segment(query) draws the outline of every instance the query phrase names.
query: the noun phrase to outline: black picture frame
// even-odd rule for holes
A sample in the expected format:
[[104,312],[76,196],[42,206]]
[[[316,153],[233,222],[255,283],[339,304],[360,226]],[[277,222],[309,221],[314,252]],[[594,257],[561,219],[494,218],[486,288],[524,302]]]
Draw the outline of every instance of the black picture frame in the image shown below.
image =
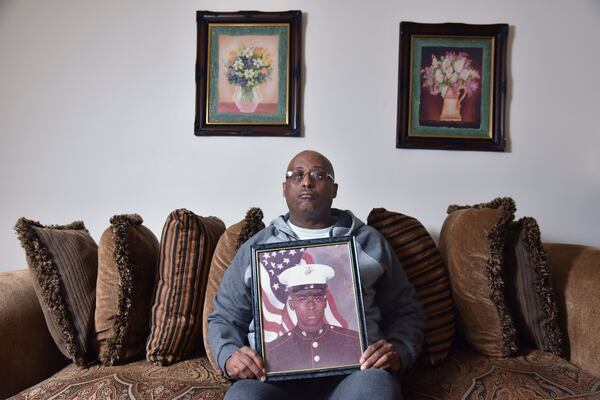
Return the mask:
[[[252,287],[256,350],[264,358],[267,369],[267,379],[273,381],[348,374],[360,368],[359,359],[368,342],[354,237],[343,237],[273,243],[252,246]],[[328,280],[322,314],[310,310],[309,318],[311,322],[323,317],[324,324],[312,322],[320,329],[305,333],[299,319],[305,320],[307,314],[297,317],[292,303],[303,299],[288,296],[294,289],[287,290],[282,280],[291,285],[292,279],[283,280],[283,272],[301,279],[309,274],[317,276],[324,266],[330,268],[334,275]],[[295,291],[293,296],[298,296],[300,292]],[[304,289],[308,286],[293,286]]]
[[301,136],[301,75],[302,57],[301,40],[302,12],[297,10],[279,12],[240,11],[228,12],[197,11],[196,105],[195,110],[195,136]]
[[505,151],[506,60],[508,24],[479,25],[456,23],[428,24],[402,21],[400,25],[397,131],[396,147],[414,149]]

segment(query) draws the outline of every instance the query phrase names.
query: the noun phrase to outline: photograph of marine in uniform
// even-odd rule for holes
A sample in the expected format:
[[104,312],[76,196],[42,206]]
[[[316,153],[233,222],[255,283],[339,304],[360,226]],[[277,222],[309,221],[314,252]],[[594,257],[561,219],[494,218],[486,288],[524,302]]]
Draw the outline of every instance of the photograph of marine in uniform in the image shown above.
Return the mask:
[[358,367],[363,348],[359,331],[360,312],[356,300],[356,283],[351,270],[348,246],[348,242],[315,247],[295,248],[259,253],[263,336],[264,344],[264,355],[268,373],[318,370],[354,366]]

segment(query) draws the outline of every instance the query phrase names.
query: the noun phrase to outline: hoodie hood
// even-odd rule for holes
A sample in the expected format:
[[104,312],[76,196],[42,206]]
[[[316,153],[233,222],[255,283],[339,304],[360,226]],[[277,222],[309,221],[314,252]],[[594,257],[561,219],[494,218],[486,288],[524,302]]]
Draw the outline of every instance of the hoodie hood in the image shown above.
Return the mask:
[[[331,212],[335,222],[329,233],[329,237],[340,236],[349,236],[355,233],[364,223],[348,210],[341,210],[332,208]],[[298,239],[296,235],[287,223],[289,219],[289,213],[280,216],[271,222],[270,228],[273,229],[272,234],[279,237],[283,240]]]

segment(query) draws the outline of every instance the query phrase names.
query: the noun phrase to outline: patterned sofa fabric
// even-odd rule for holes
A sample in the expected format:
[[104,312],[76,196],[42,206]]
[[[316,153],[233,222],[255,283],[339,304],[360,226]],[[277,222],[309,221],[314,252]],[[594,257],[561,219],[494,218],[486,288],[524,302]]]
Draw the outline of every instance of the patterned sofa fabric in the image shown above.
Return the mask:
[[[600,399],[600,379],[581,370],[564,360],[549,353],[537,350],[525,351],[513,358],[492,358],[483,355],[464,343],[455,347],[443,365],[433,367],[419,367],[404,377],[403,386],[406,400],[513,399]],[[168,367],[155,366],[144,360],[121,366],[106,367],[97,365],[84,371],[71,364],[49,379],[11,398],[11,400],[31,400],[57,398],[66,400],[87,398],[110,399],[118,398],[133,399],[150,399],[163,400],[181,398],[192,400],[221,400],[229,385],[228,381],[213,369],[206,356],[172,364]]]
[[108,367],[98,365],[85,369],[80,369],[72,363],[50,378],[9,399],[13,400],[40,400],[52,398],[66,399],[146,399],[159,400],[176,399],[199,400],[215,400],[222,399],[229,385],[228,381],[221,377],[211,366],[206,357],[202,357],[179,362],[167,367],[156,366],[145,360],[136,361],[125,365]]
[[565,360],[550,353],[532,349],[521,351],[516,357],[506,358],[494,358],[483,355],[465,343],[455,348],[444,364],[435,368],[419,367],[404,378],[403,386],[407,399],[419,400],[514,399],[540,400],[545,399],[600,399],[600,379],[576,367]]

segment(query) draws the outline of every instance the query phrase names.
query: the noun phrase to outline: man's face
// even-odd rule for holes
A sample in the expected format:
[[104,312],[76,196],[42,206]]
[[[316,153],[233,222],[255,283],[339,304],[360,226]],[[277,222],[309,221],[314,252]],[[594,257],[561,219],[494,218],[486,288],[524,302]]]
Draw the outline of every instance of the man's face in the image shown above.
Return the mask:
[[297,326],[304,331],[314,332],[319,330],[324,324],[324,312],[327,302],[326,297],[323,290],[307,289],[290,294],[289,304],[290,308],[296,312],[297,320]]
[[283,184],[283,193],[290,212],[292,223],[305,228],[323,228],[329,226],[331,215],[331,207],[333,200],[337,194],[337,184],[332,179],[328,178],[320,181],[312,179],[308,174],[310,171],[317,170],[333,173],[330,165],[320,154],[313,152],[307,151],[299,154],[291,161],[288,167],[288,171],[304,171],[304,177],[299,183],[293,179],[287,179]]

